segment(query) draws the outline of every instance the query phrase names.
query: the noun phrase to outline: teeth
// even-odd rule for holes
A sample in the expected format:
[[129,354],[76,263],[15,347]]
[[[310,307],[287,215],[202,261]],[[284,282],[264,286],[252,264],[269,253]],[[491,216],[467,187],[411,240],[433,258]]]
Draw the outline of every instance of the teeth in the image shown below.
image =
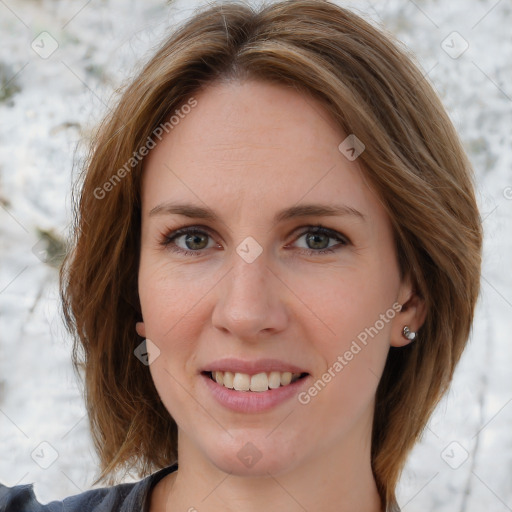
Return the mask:
[[268,389],[268,378],[266,374],[267,373],[261,373],[254,375],[251,377],[250,386],[250,390],[253,391],[261,392],[269,390]]
[[234,389],[238,391],[245,391],[262,392],[288,385],[298,379],[301,374],[297,373],[272,371],[268,373],[260,373],[250,376],[250,374],[214,371],[211,378],[219,384],[230,389]]
[[[229,389],[233,389],[234,387],[234,374],[231,372],[224,372],[223,381],[223,385]],[[218,372],[216,373],[220,373],[222,372]]]
[[281,384],[281,376],[280,372],[274,371],[270,373],[268,379],[268,387],[271,389],[279,388]]
[[281,385],[284,386],[285,386],[291,383],[292,375],[292,373],[290,372],[283,372],[281,375]]
[[[250,376],[246,374],[239,373],[235,373],[233,381],[233,385],[235,390],[240,391],[248,391],[250,388]],[[216,373],[220,373],[222,372],[218,372]]]

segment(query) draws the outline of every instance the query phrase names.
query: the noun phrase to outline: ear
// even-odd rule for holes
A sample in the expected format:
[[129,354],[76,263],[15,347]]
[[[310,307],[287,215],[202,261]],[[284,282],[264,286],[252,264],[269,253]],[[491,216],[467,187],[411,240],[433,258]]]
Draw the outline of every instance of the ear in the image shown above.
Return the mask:
[[390,344],[395,347],[402,347],[417,341],[415,340],[408,340],[403,334],[403,328],[407,325],[412,332],[417,332],[424,322],[426,317],[426,308],[425,301],[412,285],[408,277],[401,283],[398,301],[402,306],[401,310],[397,314],[393,321],[393,325],[392,330]]
[[136,325],[136,331],[138,335],[144,338],[146,338],[145,330],[145,326],[143,322],[137,322]]

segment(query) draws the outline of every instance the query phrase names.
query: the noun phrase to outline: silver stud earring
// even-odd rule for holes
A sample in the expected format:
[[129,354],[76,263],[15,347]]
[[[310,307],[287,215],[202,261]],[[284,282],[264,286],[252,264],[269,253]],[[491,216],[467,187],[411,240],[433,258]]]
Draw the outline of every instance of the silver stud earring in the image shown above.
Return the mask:
[[404,326],[402,333],[405,338],[411,341],[413,341],[416,337],[416,332],[411,332],[408,326]]

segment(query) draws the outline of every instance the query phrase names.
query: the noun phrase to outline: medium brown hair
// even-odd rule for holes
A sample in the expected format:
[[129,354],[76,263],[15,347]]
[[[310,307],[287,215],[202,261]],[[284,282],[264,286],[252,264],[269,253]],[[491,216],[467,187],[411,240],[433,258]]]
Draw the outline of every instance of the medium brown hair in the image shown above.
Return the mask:
[[135,323],[142,320],[137,285],[140,244],[140,194],[143,159],[126,164],[163,122],[200,89],[217,80],[256,79],[292,87],[323,103],[345,134],[355,134],[366,146],[360,158],[362,172],[385,206],[393,226],[400,269],[426,303],[426,319],[418,334],[419,340],[403,348],[391,348],[377,391],[372,438],[371,464],[384,505],[395,502],[395,488],[407,456],[447,387],[469,336],[479,288],[482,234],[472,181],[472,170],[456,133],[438,97],[407,54],[393,40],[350,11],[323,0],[297,0],[270,4],[256,11],[245,5],[226,3],[203,8],[171,35],[125,90],[117,106],[100,126],[87,159],[76,209],[73,244],[61,270],[61,295],[66,326],[74,334],[73,363],[77,372],[84,371],[85,396],[93,438],[101,463],[101,481],[123,467],[136,467],[141,476],[177,461],[177,427],[157,394],[148,368],[133,355],[142,339],[135,333]]

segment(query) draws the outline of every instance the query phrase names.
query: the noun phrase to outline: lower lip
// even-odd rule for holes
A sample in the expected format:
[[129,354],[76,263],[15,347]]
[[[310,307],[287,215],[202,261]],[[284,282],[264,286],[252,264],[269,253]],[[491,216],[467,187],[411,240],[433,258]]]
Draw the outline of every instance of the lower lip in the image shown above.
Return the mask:
[[262,392],[238,391],[230,389],[216,383],[208,375],[200,374],[201,379],[209,390],[218,403],[231,410],[244,413],[261,412],[271,409],[297,395],[301,387],[303,387],[310,376],[303,377],[288,385]]

